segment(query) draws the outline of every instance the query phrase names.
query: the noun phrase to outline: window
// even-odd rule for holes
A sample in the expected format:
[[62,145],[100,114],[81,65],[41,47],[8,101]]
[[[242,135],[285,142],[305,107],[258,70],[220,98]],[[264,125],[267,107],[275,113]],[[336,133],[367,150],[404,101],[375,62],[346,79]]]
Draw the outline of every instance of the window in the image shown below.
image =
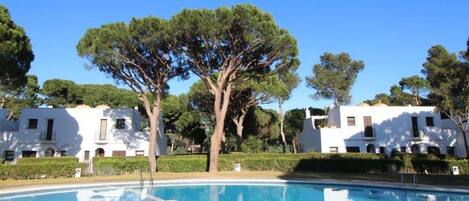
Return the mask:
[[347,122],[348,126],[355,126],[355,117],[347,117]]
[[28,129],[37,129],[38,121],[38,119],[29,119],[28,122]]
[[380,154],[385,154],[385,148],[386,147],[382,146],[378,148],[380,149],[379,150]]
[[14,160],[15,152],[13,151],[5,151],[4,153],[4,157],[5,161],[12,161]]
[[107,128],[107,119],[101,119],[100,122],[100,127],[99,140],[106,140]]
[[338,147],[330,147],[330,153],[338,153]]
[[434,125],[434,121],[433,117],[426,117],[426,123],[427,127],[433,127]]
[[113,157],[125,157],[126,155],[126,151],[113,151],[112,154]]
[[65,150],[61,150],[60,152],[60,156],[63,157],[67,156],[67,151]]
[[144,156],[144,151],[142,150],[136,150],[135,153],[136,156]]
[[448,147],[446,147],[448,157],[449,156],[455,156],[455,148],[450,146]]
[[358,147],[346,147],[346,152],[349,153],[359,153],[360,152],[360,148]]
[[403,146],[401,147],[400,148],[400,152],[402,153],[406,153],[407,151],[407,147]]
[[25,158],[34,158],[36,157],[36,153],[38,152],[34,151],[22,151],[22,157]]
[[427,152],[428,154],[432,154],[437,156],[440,155],[440,149],[438,147],[434,146],[431,146],[427,147]]
[[363,117],[364,123],[364,137],[374,137],[373,133],[372,118],[371,116],[365,116]]
[[414,138],[416,138],[420,137],[418,125],[417,117],[411,117],[412,129],[412,133]]
[[90,151],[86,150],[85,152],[84,150],[84,160],[87,161],[90,159]]
[[125,129],[125,119],[117,119],[116,122],[116,129]]

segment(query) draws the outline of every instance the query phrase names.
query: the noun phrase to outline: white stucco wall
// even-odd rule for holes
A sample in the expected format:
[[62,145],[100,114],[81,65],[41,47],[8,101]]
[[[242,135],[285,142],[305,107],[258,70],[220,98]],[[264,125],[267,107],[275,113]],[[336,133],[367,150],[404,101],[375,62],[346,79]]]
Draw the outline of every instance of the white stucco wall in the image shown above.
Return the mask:
[[[315,129],[305,124],[303,131],[300,135],[300,143],[304,150],[321,150],[321,152],[328,153],[331,147],[338,147],[338,152],[346,152],[346,147],[360,147],[360,152],[367,152],[366,148],[368,144],[373,144],[379,153],[379,147],[384,147],[388,155],[394,149],[400,150],[401,147],[406,147],[406,151],[410,153],[412,144],[419,144],[421,153],[425,153],[428,146],[435,146],[439,147],[442,154],[446,154],[446,147],[451,146],[455,147],[456,154],[461,157],[464,155],[464,148],[456,130],[451,128],[448,124],[446,120],[442,121],[439,113],[432,107],[389,106],[341,106],[337,108],[333,108],[329,114],[329,125],[335,125],[329,128]],[[371,116],[374,134],[374,138],[365,138],[364,133],[364,116]],[[411,118],[417,116],[418,125],[421,138],[417,140],[412,136],[412,127]],[[426,125],[426,117],[433,117],[434,126],[430,127]],[[355,126],[348,126],[347,117],[355,117]],[[315,136],[314,140],[320,139],[320,142],[308,142],[314,138],[308,136]],[[310,148],[307,147],[314,146]]]
[[[144,150],[144,155],[148,155],[149,134],[145,131],[140,131],[140,116],[138,111],[134,109],[102,108],[31,108],[22,110],[21,116],[19,120],[19,129],[17,132],[5,131],[0,132],[0,148],[3,154],[5,150],[10,150],[15,151],[15,158],[21,157],[22,151],[37,151],[37,157],[44,156],[44,151],[49,148],[55,149],[56,155],[60,155],[60,151],[65,150],[69,156],[74,156],[78,157],[80,161],[84,161],[85,151],[89,151],[90,161],[95,155],[95,149],[102,148],[105,152],[105,156],[112,156],[112,151],[125,151],[127,156],[135,156],[137,150]],[[166,145],[167,141],[164,132],[164,125],[161,117],[160,122],[160,130],[158,138],[158,155],[166,154]],[[48,119],[54,119],[53,128],[54,140],[41,140],[40,135],[46,132]],[[99,140],[100,124],[102,118],[107,120],[106,136],[106,140]],[[125,129],[116,129],[116,119],[125,119],[126,124]],[[38,119],[38,124],[36,129],[28,129],[28,125],[29,119]]]

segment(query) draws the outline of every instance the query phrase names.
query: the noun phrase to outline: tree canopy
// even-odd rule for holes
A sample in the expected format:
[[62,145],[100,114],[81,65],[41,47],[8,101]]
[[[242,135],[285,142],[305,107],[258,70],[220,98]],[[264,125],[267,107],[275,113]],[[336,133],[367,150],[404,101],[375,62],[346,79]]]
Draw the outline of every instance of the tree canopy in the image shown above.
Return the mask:
[[428,51],[428,55],[426,61],[423,65],[423,72],[431,87],[429,97],[442,113],[445,113],[455,124],[463,136],[466,153],[466,155],[469,159],[469,150],[466,133],[469,128],[467,121],[469,118],[469,64],[467,58],[467,52],[461,52],[460,60],[455,53],[450,53],[441,45],[432,46]]
[[236,5],[231,7],[221,7],[214,10],[200,9],[190,10],[186,9],[171,18],[171,24],[178,53],[191,72],[202,79],[208,91],[214,96],[213,109],[216,123],[211,143],[209,172],[218,172],[218,158],[221,142],[224,136],[226,115],[233,87],[252,78],[267,76],[270,72],[277,72],[298,65],[296,41],[287,31],[277,26],[270,14],[266,13],[251,5]]
[[37,76],[33,75],[27,75],[27,83],[23,86],[22,86],[10,91],[10,96],[6,97],[6,102],[5,104],[8,109],[8,119],[15,119],[19,118],[22,108],[32,108],[37,107],[41,105],[43,101],[41,97],[39,97],[40,86],[39,85]]
[[416,75],[408,77],[404,78],[403,77],[399,83],[400,86],[402,91],[406,90],[406,89],[410,91],[412,96],[413,101],[413,105],[417,105],[418,106],[422,104],[421,101],[421,97],[422,93],[427,91],[429,87],[429,84],[427,80],[417,75]]
[[29,38],[26,34],[23,28],[14,23],[11,18],[7,8],[4,6],[0,5],[0,81],[0,94],[3,99],[5,92],[27,84],[28,80],[26,74],[29,70],[31,66],[31,62],[34,60],[34,56]]
[[348,53],[344,53],[334,54],[325,52],[320,58],[320,63],[313,66],[313,75],[306,77],[307,82],[307,86],[313,88],[316,92],[311,96],[314,98],[320,98],[333,99],[335,106],[337,106],[350,103],[351,97],[350,92],[353,85],[359,72],[364,69],[364,62],[359,60],[352,60]]

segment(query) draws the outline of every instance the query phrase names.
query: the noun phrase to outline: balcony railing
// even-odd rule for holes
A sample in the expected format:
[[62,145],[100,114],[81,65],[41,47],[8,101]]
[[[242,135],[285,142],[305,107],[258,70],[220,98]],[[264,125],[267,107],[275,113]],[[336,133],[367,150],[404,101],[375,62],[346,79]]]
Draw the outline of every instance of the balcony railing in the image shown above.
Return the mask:
[[418,131],[418,136],[415,136],[413,132],[412,130],[412,140],[415,141],[421,141],[422,139],[425,135],[425,133],[423,129],[422,129]]
[[46,131],[41,131],[39,136],[39,140],[41,141],[50,142],[54,142],[56,139],[56,133],[57,132],[53,131],[49,133]]
[[373,127],[371,131],[371,135],[365,135],[365,130],[363,133],[363,139],[366,140],[375,140],[376,132],[375,128]]

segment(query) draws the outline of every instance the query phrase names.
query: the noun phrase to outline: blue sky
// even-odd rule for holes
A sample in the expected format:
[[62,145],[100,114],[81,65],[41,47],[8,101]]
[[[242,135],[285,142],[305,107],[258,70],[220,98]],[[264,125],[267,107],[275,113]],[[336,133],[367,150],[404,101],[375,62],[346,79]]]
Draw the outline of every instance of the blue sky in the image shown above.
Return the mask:
[[[415,1],[379,1],[369,0],[354,1],[332,0],[314,1],[310,0],[298,1],[223,1],[219,0],[177,1],[146,1],[140,0],[124,1],[120,0],[78,1],[46,0],[38,1],[16,0],[6,1],[0,0],[0,4],[7,6],[14,21],[25,29],[32,42],[35,59],[29,73],[37,75],[40,82],[53,78],[68,79],[80,83],[109,83],[114,84],[113,80],[97,70],[88,70],[83,67],[86,61],[77,56],[75,45],[88,28],[97,27],[103,24],[119,21],[127,22],[133,17],[155,16],[168,18],[184,8],[214,8],[242,3],[250,3],[273,15],[278,24],[291,32],[298,42],[301,65],[298,71],[302,78],[311,74],[312,66],[319,62],[319,56],[324,52],[347,52],[355,59],[359,59],[365,61],[365,69],[360,73],[352,91],[352,103],[356,104],[373,97],[377,93],[388,92],[390,86],[397,83],[400,78],[420,73],[427,51],[432,45],[441,44],[453,52],[464,50],[469,34],[469,1],[445,1],[441,0]],[[309,107],[308,106],[322,107],[332,103],[326,100],[313,100],[308,96],[314,92],[303,83],[293,92],[291,99],[285,103],[285,109]],[[190,86],[197,78],[193,77],[186,81],[173,80],[170,84],[172,94],[186,93]],[[264,107],[277,108],[277,104],[269,104]]]

